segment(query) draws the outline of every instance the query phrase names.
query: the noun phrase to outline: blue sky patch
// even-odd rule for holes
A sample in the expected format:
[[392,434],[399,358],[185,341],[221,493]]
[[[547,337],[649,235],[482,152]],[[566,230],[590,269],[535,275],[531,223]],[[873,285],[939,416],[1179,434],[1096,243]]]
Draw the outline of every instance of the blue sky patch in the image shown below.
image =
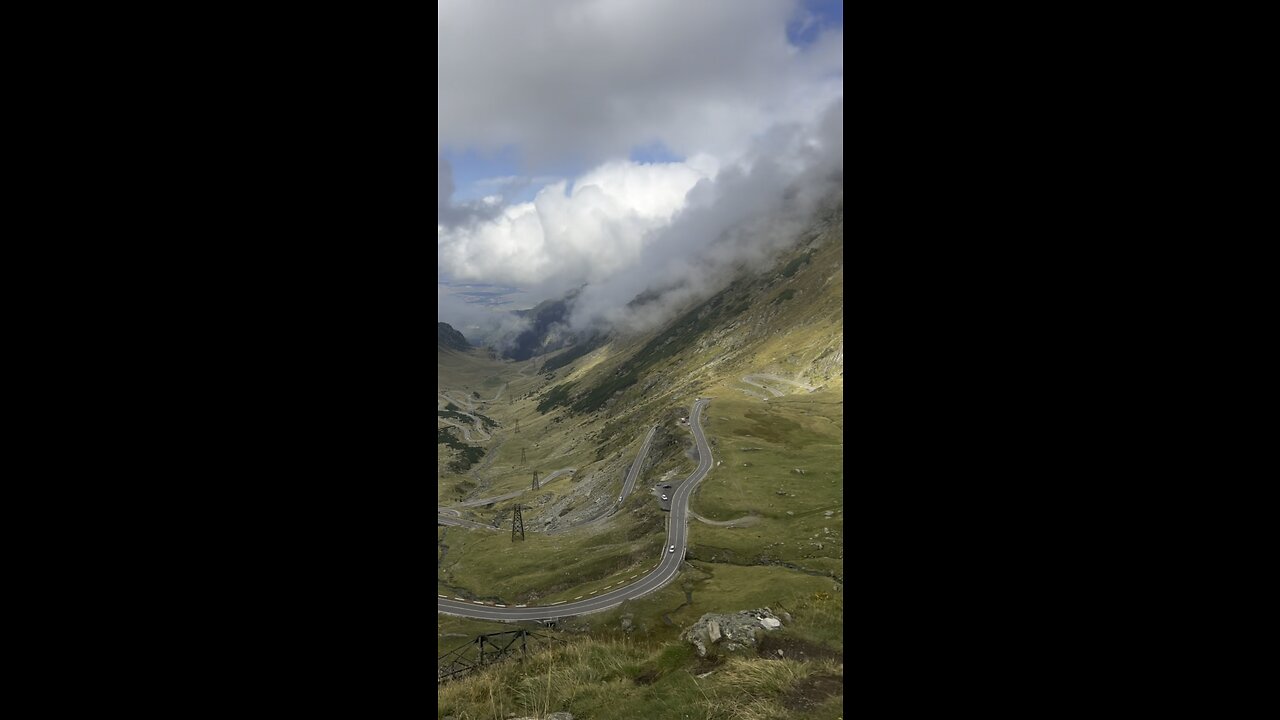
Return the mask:
[[843,28],[843,0],[802,0],[800,9],[787,24],[786,29],[788,40],[791,44],[801,48],[811,46],[826,29]]

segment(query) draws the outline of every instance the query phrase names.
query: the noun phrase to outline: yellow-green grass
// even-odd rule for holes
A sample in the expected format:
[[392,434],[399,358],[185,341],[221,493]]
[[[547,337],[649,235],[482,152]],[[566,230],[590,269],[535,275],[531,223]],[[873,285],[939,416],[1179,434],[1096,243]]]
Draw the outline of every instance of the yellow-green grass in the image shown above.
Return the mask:
[[477,635],[515,630],[524,627],[535,631],[538,627],[533,623],[512,624],[478,620],[438,614],[437,645],[437,658],[473,640]]
[[[638,638],[582,636],[556,632],[567,644],[540,644],[544,649],[521,662],[505,662],[460,680],[439,686],[437,716],[451,715],[458,719],[506,718],[508,714],[543,715],[564,709],[581,718],[695,718],[700,720],[786,718],[832,719],[842,717],[843,699],[838,684],[843,678],[843,662],[833,658],[802,660],[794,658],[734,657],[718,664],[698,659],[691,646],[681,642]],[[818,681],[826,682],[826,692],[811,696],[810,703],[800,703],[802,692],[811,691]],[[797,615],[797,622],[778,633],[784,636],[803,626],[804,620]]]
[[731,520],[750,515],[758,517],[750,525],[734,528],[710,526],[695,520],[690,524],[691,557],[708,561],[751,563],[766,555],[769,560],[787,562],[804,568],[843,576],[843,498],[842,439],[843,409],[840,395],[827,391],[774,398],[766,402],[744,396],[725,395],[722,390],[705,413],[707,433],[714,443],[713,452],[718,464],[701,483],[690,503],[694,511],[711,520]]
[[593,635],[622,637],[621,618],[630,614],[633,627],[632,634],[654,640],[674,640],[683,629],[693,624],[706,613],[728,613],[768,606],[776,612],[786,610],[795,614],[806,613],[807,623],[813,631],[810,641],[838,651],[842,649],[842,621],[843,593],[834,591],[832,580],[776,566],[741,566],[696,562],[686,563],[680,575],[671,583],[660,590],[607,611],[582,616],[568,622],[569,627],[589,628]]
[[[619,484],[649,423],[662,421],[670,443],[655,443],[654,469],[642,476],[635,494],[605,532],[580,531],[550,537],[532,534],[514,550],[508,532],[450,530],[448,555],[449,581],[479,597],[512,604],[520,591],[542,591],[538,604],[570,599],[648,570],[661,550],[644,543],[663,540],[661,526],[632,541],[626,535],[644,530],[629,510],[648,506],[644,490],[668,469],[682,480],[696,464],[679,452],[691,439],[666,413],[687,408],[696,394],[715,397],[705,416],[718,465],[691,500],[695,512],[717,521],[753,514],[761,518],[751,526],[728,530],[690,520],[691,559],[676,579],[663,589],[609,611],[562,620],[561,628],[589,633],[581,642],[600,646],[525,672],[513,666],[444,690],[439,714],[467,718],[533,715],[566,708],[580,717],[679,718],[842,718],[840,695],[801,711],[787,702],[787,690],[838,672],[829,665],[754,659],[723,666],[702,681],[693,676],[706,671],[676,637],[706,612],[730,612],[763,606],[792,613],[796,621],[779,634],[843,653],[842,594],[832,579],[766,563],[778,562],[843,577],[842,369],[830,361],[842,338],[842,243],[837,240],[818,249],[809,263],[795,264],[796,272],[765,276],[732,302],[747,302],[751,308],[708,328],[597,413],[570,416],[562,406],[544,415],[535,410],[543,391],[567,381],[578,381],[573,393],[584,392],[621,370],[651,335],[622,338],[555,372],[556,378],[513,378],[520,365],[507,363],[503,381],[512,383],[499,402],[479,411],[503,424],[487,447],[496,448],[490,464],[471,481],[486,487],[479,497],[527,488],[533,466],[545,472],[573,465],[582,474],[608,467]],[[796,377],[813,367],[825,390],[760,401],[737,390],[742,374],[761,372]],[[495,632],[520,626],[439,616],[440,632]],[[480,388],[489,376],[479,370],[463,379],[486,399],[494,393]],[[570,486],[563,478],[544,491],[557,496]],[[486,522],[510,502],[482,512],[475,519]],[[460,476],[441,476],[442,496]],[[656,677],[639,684],[635,672],[657,671]],[[441,646],[451,650],[467,638],[451,637]],[[612,564],[630,553],[643,562]],[[516,467],[523,446],[530,468]],[[734,341],[746,341],[735,354],[724,355]],[[632,625],[629,635],[620,627],[624,614]],[[578,447],[557,458],[575,439]]]
[[663,540],[662,527],[656,515],[640,518],[621,512],[608,526],[556,535],[526,532],[524,541],[512,542],[510,533],[479,530],[449,531],[444,542],[450,547],[438,569],[438,581],[449,587],[469,592],[478,599],[489,599],[506,604],[533,602],[541,604],[571,599],[610,584],[611,578],[645,572],[657,564]]

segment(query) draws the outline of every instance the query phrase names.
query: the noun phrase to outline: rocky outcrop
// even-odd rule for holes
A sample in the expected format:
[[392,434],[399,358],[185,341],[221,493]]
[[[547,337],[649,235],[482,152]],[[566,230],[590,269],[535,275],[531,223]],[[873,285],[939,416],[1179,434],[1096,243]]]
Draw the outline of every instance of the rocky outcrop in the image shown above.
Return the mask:
[[782,622],[769,607],[729,614],[707,613],[681,634],[681,639],[694,645],[700,657],[747,650],[754,651],[759,645],[764,633],[781,627]]
[[438,349],[443,348],[465,351],[471,347],[463,335],[447,323],[438,322]]

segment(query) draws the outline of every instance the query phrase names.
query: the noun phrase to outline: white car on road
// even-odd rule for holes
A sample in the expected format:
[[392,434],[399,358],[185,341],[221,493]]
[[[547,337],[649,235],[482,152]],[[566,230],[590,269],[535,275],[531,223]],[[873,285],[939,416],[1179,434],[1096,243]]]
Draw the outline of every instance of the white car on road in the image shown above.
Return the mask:
[[674,553],[675,547],[675,545],[671,545],[669,549],[669,553]]
[[660,498],[664,501],[668,500],[668,498],[666,494],[662,494]]

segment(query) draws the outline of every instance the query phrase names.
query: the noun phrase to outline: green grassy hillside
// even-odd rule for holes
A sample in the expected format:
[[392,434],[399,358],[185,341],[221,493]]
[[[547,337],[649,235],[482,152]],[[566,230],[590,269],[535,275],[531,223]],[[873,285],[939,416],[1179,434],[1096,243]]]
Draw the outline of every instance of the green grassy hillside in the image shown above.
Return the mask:
[[[766,270],[744,270],[727,288],[686,308],[664,326],[636,336],[609,335],[588,352],[573,347],[522,362],[493,361],[483,351],[440,351],[438,409],[455,406],[438,421],[460,439],[455,412],[481,414],[496,424],[464,444],[485,450],[482,459],[461,473],[449,468],[463,450],[438,443],[438,503],[443,505],[525,491],[520,497],[456,510],[475,523],[502,523],[503,531],[438,527],[438,594],[514,604],[564,601],[651,569],[661,552],[666,517],[650,493],[657,481],[681,482],[697,466],[691,433],[680,422],[699,395],[713,398],[703,420],[717,463],[692,497],[688,562],[678,579],[659,591],[610,611],[566,620],[558,632],[576,643],[542,665],[506,668],[445,687],[438,713],[477,719],[568,708],[580,717],[609,717],[609,701],[635,703],[635,718],[663,718],[677,700],[692,717],[841,717],[842,697],[822,692],[843,669],[798,657],[794,666],[761,656],[698,679],[706,670],[682,651],[678,632],[708,612],[729,612],[781,603],[798,618],[778,636],[842,663],[843,633],[838,610],[843,605],[843,204],[828,208]],[[649,426],[659,426],[636,490],[618,513],[598,518],[612,502]],[[442,653],[480,632],[506,631],[514,626],[438,616],[438,647]],[[531,475],[572,467],[577,471],[532,491]],[[520,502],[527,539],[511,542],[511,509]],[[746,690],[749,677],[769,691]],[[660,664],[665,669],[652,678],[644,673]],[[796,699],[821,694],[817,704]],[[514,696],[494,688],[521,688]],[[536,694],[550,677],[552,689]]]

